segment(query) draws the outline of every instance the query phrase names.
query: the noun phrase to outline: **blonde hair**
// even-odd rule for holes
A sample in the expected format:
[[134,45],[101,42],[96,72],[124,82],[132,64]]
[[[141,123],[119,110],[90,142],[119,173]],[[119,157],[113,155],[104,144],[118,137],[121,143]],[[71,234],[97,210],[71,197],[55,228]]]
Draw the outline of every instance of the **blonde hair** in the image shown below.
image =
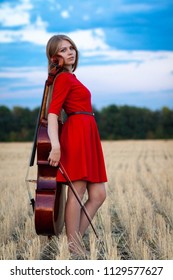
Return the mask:
[[[46,53],[48,61],[48,73],[50,70],[51,63],[51,59],[53,56],[58,54],[60,47],[60,43],[64,40],[66,40],[71,43],[76,52],[76,59],[74,64],[72,68],[73,73],[76,69],[77,68],[79,55],[78,50],[75,44],[72,39],[67,36],[63,34],[59,34],[61,35],[55,35],[50,38],[47,44],[46,49]],[[47,100],[46,104],[45,117],[46,119],[48,114],[48,109],[52,98],[52,94],[54,83],[56,79],[57,75],[54,80],[53,84],[50,86],[49,87]],[[64,71],[68,71],[64,68],[62,68],[61,72]]]

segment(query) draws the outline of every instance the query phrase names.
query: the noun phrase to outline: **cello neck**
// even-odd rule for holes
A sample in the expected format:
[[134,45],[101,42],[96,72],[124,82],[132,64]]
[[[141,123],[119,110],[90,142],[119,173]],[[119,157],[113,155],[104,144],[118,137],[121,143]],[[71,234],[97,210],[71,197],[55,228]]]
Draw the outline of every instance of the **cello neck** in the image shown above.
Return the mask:
[[47,118],[46,115],[46,107],[48,95],[49,88],[47,84],[47,82],[45,82],[44,92],[43,95],[42,102],[40,110],[40,114],[39,123],[45,118]]
[[31,155],[29,165],[30,167],[34,165],[35,156],[36,152],[37,142],[37,138],[39,125],[42,119],[43,120],[45,116],[46,107],[46,103],[48,94],[48,90],[47,81],[45,83],[43,95],[41,105],[37,119],[37,121],[34,135],[32,151],[31,150]]
[[38,129],[40,124],[43,119],[47,118],[46,113],[47,100],[48,96],[49,86],[52,85],[55,78],[58,73],[59,72],[60,72],[62,68],[64,63],[64,59],[60,56],[59,55],[55,55],[52,59],[53,66],[48,75],[48,78],[45,83],[43,95],[42,101],[38,116],[35,131],[33,143],[33,146],[31,154],[30,162],[29,166],[33,166],[36,152],[36,147],[37,141]]

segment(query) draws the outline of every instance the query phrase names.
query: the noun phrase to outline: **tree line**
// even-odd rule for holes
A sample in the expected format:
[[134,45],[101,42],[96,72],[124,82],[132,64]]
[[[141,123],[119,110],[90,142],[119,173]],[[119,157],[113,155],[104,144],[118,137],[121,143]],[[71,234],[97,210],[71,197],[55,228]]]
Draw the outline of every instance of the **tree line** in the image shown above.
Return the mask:
[[[140,108],[132,106],[124,106],[110,105],[99,110],[93,108],[98,126],[100,136],[102,140],[113,140],[136,139],[173,139],[173,110],[166,107],[163,107],[162,109],[154,111],[146,108]],[[39,108],[32,109],[20,107],[15,107],[11,109],[5,106],[0,106],[0,142],[25,141],[32,141],[34,136],[35,129],[39,112]]]

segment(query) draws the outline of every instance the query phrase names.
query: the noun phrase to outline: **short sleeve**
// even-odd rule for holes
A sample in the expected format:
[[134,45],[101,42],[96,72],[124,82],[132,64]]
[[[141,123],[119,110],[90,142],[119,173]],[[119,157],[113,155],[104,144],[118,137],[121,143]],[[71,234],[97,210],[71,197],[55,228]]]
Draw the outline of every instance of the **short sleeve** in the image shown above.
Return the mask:
[[57,115],[59,115],[66,98],[69,92],[70,92],[71,84],[68,73],[66,72],[62,72],[56,79],[53,87],[52,98],[48,111],[48,113],[53,113]]

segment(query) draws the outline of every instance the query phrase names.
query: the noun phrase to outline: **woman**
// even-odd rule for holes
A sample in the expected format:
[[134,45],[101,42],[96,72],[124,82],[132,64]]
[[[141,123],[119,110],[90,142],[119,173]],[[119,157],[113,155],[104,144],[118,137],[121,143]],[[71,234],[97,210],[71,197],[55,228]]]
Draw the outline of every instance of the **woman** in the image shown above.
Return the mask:
[[[55,35],[48,41],[46,50],[49,66],[51,63],[51,58],[55,55],[60,55],[64,60],[64,65],[60,74],[55,78],[52,91],[52,99],[49,106],[48,113],[48,133],[52,148],[48,159],[51,166],[58,166],[59,160],[67,173],[73,185],[81,200],[86,192],[88,193],[88,199],[85,204],[86,210],[92,219],[106,198],[105,183],[107,180],[102,150],[97,127],[94,116],[92,112],[91,99],[91,95],[89,91],[76,77],[73,73],[77,67],[78,59],[78,51],[73,41],[65,35]],[[76,198],[69,187],[68,192],[65,213],[65,223],[66,231],[70,252],[80,253],[81,248],[78,235],[83,236],[89,224],[89,223]],[[68,116],[67,120],[63,126],[60,138],[58,134],[58,120],[62,107]],[[60,171],[57,171],[57,181],[62,182],[66,182]]]

